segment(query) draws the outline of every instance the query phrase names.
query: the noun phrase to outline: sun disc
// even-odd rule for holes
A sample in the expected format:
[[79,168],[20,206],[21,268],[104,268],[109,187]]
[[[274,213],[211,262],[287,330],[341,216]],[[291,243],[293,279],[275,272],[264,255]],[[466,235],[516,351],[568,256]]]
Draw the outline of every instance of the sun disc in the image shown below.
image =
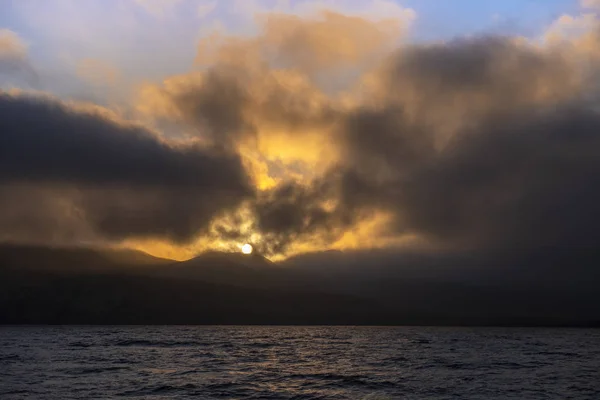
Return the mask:
[[253,250],[253,247],[249,244],[247,243],[243,245],[241,250],[243,254],[251,254]]

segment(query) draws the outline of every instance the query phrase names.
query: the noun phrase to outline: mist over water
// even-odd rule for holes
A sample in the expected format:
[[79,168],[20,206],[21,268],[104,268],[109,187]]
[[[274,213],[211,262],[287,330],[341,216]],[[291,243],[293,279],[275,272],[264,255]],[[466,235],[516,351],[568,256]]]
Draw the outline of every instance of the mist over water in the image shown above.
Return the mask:
[[244,399],[435,399],[458,398],[481,399],[600,399],[600,330],[562,329],[375,327],[137,327],[4,327],[0,329],[0,399],[149,398]]

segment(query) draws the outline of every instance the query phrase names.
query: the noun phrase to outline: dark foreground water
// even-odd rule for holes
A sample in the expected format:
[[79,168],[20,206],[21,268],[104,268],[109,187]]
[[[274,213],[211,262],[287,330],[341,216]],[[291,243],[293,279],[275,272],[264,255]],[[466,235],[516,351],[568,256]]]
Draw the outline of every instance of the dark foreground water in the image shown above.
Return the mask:
[[147,398],[247,399],[466,399],[600,399],[600,330],[585,330],[454,328],[316,327],[0,327],[0,399]]

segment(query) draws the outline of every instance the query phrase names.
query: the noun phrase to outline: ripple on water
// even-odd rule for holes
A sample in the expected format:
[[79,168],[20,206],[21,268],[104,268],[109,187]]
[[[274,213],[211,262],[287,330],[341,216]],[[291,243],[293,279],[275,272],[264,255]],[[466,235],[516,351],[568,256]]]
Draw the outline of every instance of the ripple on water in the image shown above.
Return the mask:
[[486,399],[522,398],[566,399],[600,399],[600,332],[595,330],[446,329],[440,328],[268,327],[12,327],[0,329],[0,399],[139,398],[261,399],[416,399],[471,398]]

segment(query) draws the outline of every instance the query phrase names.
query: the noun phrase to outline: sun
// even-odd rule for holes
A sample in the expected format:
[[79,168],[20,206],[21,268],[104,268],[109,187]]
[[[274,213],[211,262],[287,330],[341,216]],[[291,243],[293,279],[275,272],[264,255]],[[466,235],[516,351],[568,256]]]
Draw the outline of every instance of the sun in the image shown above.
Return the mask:
[[251,254],[253,250],[253,246],[247,243],[243,245],[241,249],[243,254]]

